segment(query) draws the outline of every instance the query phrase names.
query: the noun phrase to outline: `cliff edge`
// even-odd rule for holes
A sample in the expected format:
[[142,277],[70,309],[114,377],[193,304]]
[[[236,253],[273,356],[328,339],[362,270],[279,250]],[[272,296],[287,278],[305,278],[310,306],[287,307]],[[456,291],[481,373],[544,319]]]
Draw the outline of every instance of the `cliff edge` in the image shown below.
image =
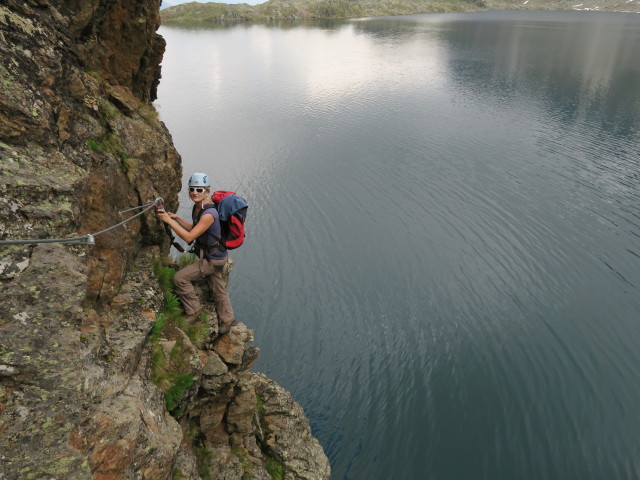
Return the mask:
[[0,240],[65,238],[97,233],[94,246],[51,243],[0,246],[0,479],[151,479],[244,478],[328,479],[330,466],[299,405],[277,383],[249,369],[259,353],[250,330],[240,323],[227,334],[217,335],[214,311],[210,311],[192,327],[183,323],[169,287],[173,266],[166,259],[169,238],[151,210],[114,230],[98,233],[135,214],[124,210],[163,198],[169,209],[176,209],[181,176],[181,159],[152,105],[159,80],[164,41],[158,34],[160,0],[4,0],[0,8]]

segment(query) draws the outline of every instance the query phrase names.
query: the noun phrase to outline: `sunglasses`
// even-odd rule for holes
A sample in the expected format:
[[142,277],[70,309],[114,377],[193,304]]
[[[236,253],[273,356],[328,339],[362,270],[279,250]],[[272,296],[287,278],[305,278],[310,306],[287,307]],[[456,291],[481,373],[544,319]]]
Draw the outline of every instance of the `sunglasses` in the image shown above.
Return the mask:
[[201,188],[191,187],[189,188],[189,192],[203,193],[205,190],[205,188]]

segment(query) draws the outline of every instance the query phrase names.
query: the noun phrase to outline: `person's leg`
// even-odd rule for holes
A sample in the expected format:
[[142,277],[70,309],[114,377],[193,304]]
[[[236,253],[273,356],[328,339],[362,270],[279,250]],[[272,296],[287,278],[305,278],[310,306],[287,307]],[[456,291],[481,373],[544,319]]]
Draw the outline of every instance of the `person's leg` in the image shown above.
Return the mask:
[[233,310],[227,290],[223,275],[223,271],[227,260],[223,259],[221,260],[208,260],[210,267],[208,270],[211,272],[207,277],[208,284],[212,293],[219,322],[219,326],[223,327],[227,327],[234,323],[236,319]]
[[202,309],[201,305],[192,282],[202,278],[202,273],[200,269],[200,260],[194,263],[185,267],[177,272],[174,277],[175,291],[183,306],[186,315],[189,316],[196,314]]

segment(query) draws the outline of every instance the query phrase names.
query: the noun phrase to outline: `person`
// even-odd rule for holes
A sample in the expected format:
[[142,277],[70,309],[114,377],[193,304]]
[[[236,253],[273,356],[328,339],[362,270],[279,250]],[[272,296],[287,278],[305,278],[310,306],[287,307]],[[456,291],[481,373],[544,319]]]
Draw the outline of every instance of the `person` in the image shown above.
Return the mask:
[[158,210],[158,216],[164,222],[181,238],[186,242],[190,243],[195,240],[195,251],[200,260],[176,272],[174,279],[176,293],[182,304],[189,324],[199,317],[202,311],[202,307],[192,282],[205,277],[212,293],[219,324],[218,334],[227,333],[236,320],[223,277],[223,270],[227,260],[227,250],[219,241],[221,237],[221,227],[218,213],[216,209],[210,202],[210,183],[208,175],[201,173],[193,173],[188,182],[190,199],[194,202],[192,213],[192,223],[173,213],[167,212],[162,209]]

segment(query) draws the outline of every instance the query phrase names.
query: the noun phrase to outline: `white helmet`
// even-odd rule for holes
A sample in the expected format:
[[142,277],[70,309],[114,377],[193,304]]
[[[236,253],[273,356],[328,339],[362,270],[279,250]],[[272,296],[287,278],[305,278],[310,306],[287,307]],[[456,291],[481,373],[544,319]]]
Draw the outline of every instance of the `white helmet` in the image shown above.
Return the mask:
[[210,187],[210,183],[207,175],[203,173],[194,173],[190,178],[188,184],[189,187]]

